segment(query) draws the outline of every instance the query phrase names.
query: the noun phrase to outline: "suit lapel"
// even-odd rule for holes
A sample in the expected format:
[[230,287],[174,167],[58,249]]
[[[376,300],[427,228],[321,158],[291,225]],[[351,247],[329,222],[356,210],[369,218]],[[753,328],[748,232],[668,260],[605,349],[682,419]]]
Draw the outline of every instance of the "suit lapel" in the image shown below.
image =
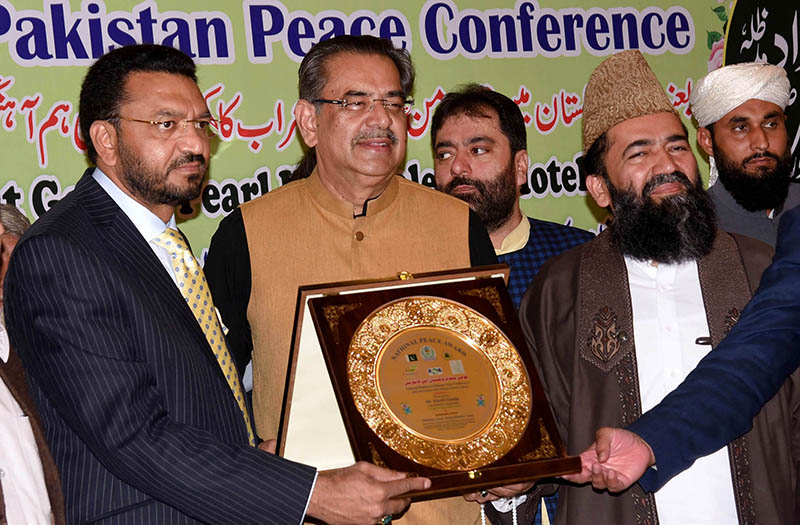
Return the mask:
[[148,243],[127,216],[87,171],[76,188],[82,192],[80,197],[91,220],[96,225],[100,240],[115,266],[128,273],[133,279],[156,297],[165,310],[178,316],[181,322],[194,338],[206,357],[219,370],[220,378],[224,379],[222,372],[207,342],[203,332],[181,294]]

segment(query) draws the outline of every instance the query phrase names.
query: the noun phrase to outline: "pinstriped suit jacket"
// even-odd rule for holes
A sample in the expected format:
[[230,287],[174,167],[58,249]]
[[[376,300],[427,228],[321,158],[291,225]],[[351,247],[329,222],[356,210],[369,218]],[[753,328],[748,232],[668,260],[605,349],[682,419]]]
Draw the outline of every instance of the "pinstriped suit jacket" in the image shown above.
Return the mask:
[[54,458],[61,472],[69,523],[300,523],[314,477],[314,470],[248,447],[246,430],[239,409],[201,330],[172,280],[133,224],[87,171],[70,195],[37,221],[20,241],[9,265],[5,295],[10,339],[23,360]]

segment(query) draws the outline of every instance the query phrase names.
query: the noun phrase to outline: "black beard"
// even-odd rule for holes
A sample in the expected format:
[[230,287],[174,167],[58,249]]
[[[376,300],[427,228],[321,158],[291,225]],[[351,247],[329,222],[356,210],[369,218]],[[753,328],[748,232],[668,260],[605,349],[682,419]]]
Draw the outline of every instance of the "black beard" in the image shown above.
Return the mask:
[[[609,227],[612,242],[623,254],[639,260],[670,264],[700,259],[711,251],[716,232],[716,219],[713,204],[701,185],[699,178],[694,185],[683,172],[674,172],[655,176],[645,184],[640,197],[629,191],[619,191],[606,177],[615,216]],[[685,193],[665,196],[657,202],[648,196],[659,185],[667,182],[679,182],[687,188]]]
[[[512,215],[517,197],[513,158],[502,172],[494,179],[488,183],[462,176],[455,176],[445,187],[437,186],[439,190],[456,197],[468,203],[470,207],[480,218],[489,233],[493,233],[507,222]],[[453,195],[452,191],[459,185],[471,185],[478,190],[478,195]]]
[[205,171],[192,178],[189,185],[185,187],[176,186],[167,182],[167,174],[173,169],[191,162],[199,162],[206,169],[205,158],[201,155],[188,153],[170,164],[163,175],[158,174],[140,158],[127,148],[124,142],[120,140],[118,152],[122,169],[121,176],[129,190],[145,202],[158,205],[163,204],[174,206],[197,198],[201,192]]
[[[791,156],[788,149],[781,158],[771,152],[756,154],[746,158],[742,163],[737,164],[717,148],[716,144],[712,144],[714,157],[719,175],[719,180],[740,206],[751,212],[775,209],[782,205],[788,195],[791,167]],[[775,168],[762,167],[757,174],[748,174],[745,170],[745,164],[751,160],[760,157],[768,157],[777,160]]]

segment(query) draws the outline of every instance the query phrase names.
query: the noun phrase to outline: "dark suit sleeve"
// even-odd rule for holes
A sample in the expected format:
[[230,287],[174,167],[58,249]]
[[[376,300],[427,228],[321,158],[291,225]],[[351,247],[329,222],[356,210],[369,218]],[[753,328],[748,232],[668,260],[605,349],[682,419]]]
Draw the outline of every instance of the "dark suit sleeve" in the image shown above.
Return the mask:
[[244,371],[251,358],[253,346],[250,326],[246,316],[252,286],[249,250],[241,210],[237,209],[222,220],[217,231],[212,238],[204,269],[215,306],[219,309],[224,323],[229,330],[227,337],[228,348],[234,357],[240,376]]
[[639,482],[645,490],[657,490],[675,475],[687,468],[698,458],[710,453],[751,429],[753,418],[764,404],[776,393],[785,380],[800,364],[800,238],[800,207],[787,213],[781,220],[775,258],[762,277],[760,286],[727,337],[703,359],[678,388],[628,428],[648,441],[655,455],[657,469],[649,469]]
[[482,266],[498,264],[498,260],[495,251],[488,233],[485,227],[476,213],[471,210],[469,212],[469,245],[471,266]]
[[[20,243],[10,266],[5,297],[8,310],[9,332],[32,380],[63,423],[84,443],[104,468],[126,483],[160,501],[202,521],[213,523],[248,523],[259,522],[300,523],[315,474],[313,468],[286,461],[243,444],[225,442],[208,431],[179,422],[180,410],[192,411],[195,392],[172,393],[172,398],[187,400],[167,411],[165,394],[158,383],[147,343],[157,340],[160,334],[136,332],[132,295],[137,292],[119,278],[104,260],[59,236],[39,235]],[[96,483],[91,471],[73,471],[67,483]],[[186,365],[197,361],[174,359],[175,375],[197,372]],[[172,353],[197,351],[192,342],[177,340]]]

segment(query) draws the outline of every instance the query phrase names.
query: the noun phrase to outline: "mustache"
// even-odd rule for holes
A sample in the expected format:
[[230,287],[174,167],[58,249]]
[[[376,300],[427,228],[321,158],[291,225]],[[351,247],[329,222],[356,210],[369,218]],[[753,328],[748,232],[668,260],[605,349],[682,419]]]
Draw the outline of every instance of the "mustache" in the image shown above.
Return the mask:
[[361,132],[354,137],[351,143],[354,147],[359,141],[377,138],[385,138],[389,139],[393,146],[398,143],[398,139],[392,130],[387,128],[388,129],[376,129]]
[[476,188],[482,194],[486,192],[486,185],[482,181],[471,179],[460,175],[455,177],[444,187],[443,191],[446,193],[451,193],[453,189],[459,186],[471,186]]
[[780,161],[780,158],[775,154],[769,151],[766,151],[762,153],[756,153],[748,157],[743,160],[742,165],[744,165],[753,160],[760,158],[770,158],[778,162]]
[[200,154],[194,154],[189,153],[179,158],[174,160],[169,166],[167,171],[177,168],[186,164],[197,162],[202,166],[205,166],[206,160],[204,156]]
[[680,171],[673,171],[675,172],[664,174],[659,174],[650,179],[644,186],[642,190],[642,198],[647,198],[655,188],[663,184],[675,182],[682,184],[687,190],[691,190],[693,186],[687,175]]

